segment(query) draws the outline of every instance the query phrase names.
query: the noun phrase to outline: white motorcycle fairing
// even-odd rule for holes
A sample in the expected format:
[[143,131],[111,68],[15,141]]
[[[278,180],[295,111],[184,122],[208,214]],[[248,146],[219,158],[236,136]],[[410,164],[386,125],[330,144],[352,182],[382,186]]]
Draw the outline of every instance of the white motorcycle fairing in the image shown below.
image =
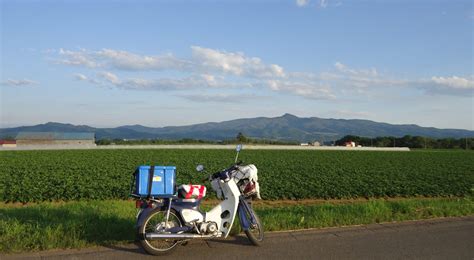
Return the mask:
[[205,214],[205,222],[211,221],[216,223],[219,228],[219,232],[225,236],[226,238],[229,234],[235,219],[237,212],[239,201],[240,192],[233,178],[225,182],[221,180],[219,182],[220,187],[222,190],[224,196],[224,200],[219,204]]

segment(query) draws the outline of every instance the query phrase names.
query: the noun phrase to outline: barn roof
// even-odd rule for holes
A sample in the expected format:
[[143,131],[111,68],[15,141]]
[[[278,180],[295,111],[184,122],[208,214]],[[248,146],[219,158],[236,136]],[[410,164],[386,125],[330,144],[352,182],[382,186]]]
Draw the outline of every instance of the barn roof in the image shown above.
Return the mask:
[[95,136],[94,133],[84,132],[19,132],[17,136],[16,135],[16,140],[94,140]]
[[7,144],[16,144],[16,141],[14,140],[0,140],[0,145]]

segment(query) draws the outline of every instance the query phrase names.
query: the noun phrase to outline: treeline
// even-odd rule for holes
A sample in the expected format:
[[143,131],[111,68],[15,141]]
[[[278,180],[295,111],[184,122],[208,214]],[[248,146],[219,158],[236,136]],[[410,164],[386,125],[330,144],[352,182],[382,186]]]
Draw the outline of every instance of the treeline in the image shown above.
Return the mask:
[[156,139],[110,139],[104,138],[106,139],[102,139],[96,140],[96,144],[99,145],[153,145],[174,144],[214,144],[214,142],[205,140],[191,139],[170,140]]
[[157,145],[180,144],[238,144],[258,144],[281,145],[295,145],[299,143],[293,142],[285,141],[262,139],[250,138],[245,136],[240,132],[234,139],[230,139],[219,141],[206,140],[186,138],[177,140],[151,139],[102,139],[96,140],[96,145]]
[[438,139],[427,137],[406,135],[402,137],[393,137],[389,136],[385,137],[377,137],[373,138],[367,137],[363,137],[352,135],[348,135],[336,141],[335,140],[335,145],[344,146],[346,142],[354,142],[358,145],[372,147],[404,147],[415,148],[438,149],[474,149],[474,138],[442,138]]

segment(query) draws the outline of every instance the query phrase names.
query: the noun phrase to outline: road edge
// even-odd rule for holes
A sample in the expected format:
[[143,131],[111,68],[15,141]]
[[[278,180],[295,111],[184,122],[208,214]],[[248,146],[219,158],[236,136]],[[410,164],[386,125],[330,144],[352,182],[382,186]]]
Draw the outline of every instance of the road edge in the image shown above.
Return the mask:
[[[356,229],[366,229],[379,226],[383,227],[392,228],[397,226],[401,227],[406,226],[415,225],[419,223],[429,224],[443,223],[461,221],[470,221],[474,222],[474,214],[471,215],[454,217],[441,217],[413,220],[395,221],[363,224],[340,226],[316,228],[300,229],[292,230],[272,231],[264,232],[267,237],[279,236],[287,234],[291,235],[294,233],[322,233],[326,232],[331,234],[334,232],[346,231]],[[77,255],[85,256],[92,254],[102,253],[116,250],[116,247],[125,246],[129,247],[135,244],[135,242],[125,242],[121,243],[117,243],[109,246],[96,246],[81,248],[55,249],[31,252],[7,253],[9,254],[0,253],[0,259],[19,259],[30,258],[34,259],[36,258],[41,259],[44,257],[63,257]],[[231,239],[235,239],[245,234],[240,234],[231,236]]]

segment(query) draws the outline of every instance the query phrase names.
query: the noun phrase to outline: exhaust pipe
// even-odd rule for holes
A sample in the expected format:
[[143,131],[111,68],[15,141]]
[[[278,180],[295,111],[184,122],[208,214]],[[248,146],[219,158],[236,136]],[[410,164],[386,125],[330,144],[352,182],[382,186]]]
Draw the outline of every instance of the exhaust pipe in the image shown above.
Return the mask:
[[174,238],[181,239],[200,238],[206,238],[217,237],[217,235],[212,234],[208,235],[192,234],[183,233],[181,234],[172,234],[154,233],[146,233],[145,235],[146,239],[152,240],[157,239],[170,239]]

